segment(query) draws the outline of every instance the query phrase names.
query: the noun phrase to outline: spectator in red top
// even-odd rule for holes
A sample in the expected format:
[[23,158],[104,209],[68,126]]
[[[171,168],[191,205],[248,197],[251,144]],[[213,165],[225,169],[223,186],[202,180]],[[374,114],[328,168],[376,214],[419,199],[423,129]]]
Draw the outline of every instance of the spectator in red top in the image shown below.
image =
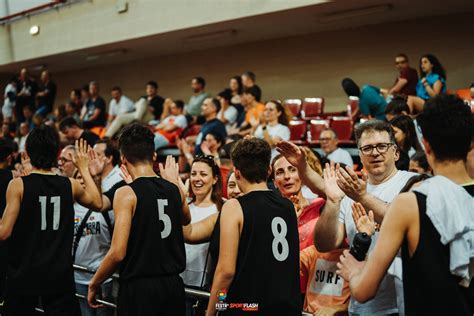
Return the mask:
[[401,94],[406,96],[411,95],[416,95],[416,87],[418,80],[418,75],[417,71],[409,66],[408,58],[406,54],[400,52],[395,58],[395,65],[399,72],[399,77],[395,81],[395,83],[392,88],[388,89],[381,89],[382,95],[383,93],[385,97],[389,95]]

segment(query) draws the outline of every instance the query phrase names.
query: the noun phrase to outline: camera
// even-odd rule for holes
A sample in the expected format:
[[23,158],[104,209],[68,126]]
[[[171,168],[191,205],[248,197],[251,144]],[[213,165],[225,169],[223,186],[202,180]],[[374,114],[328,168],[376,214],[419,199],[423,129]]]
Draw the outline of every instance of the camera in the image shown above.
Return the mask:
[[359,261],[364,261],[367,253],[371,244],[371,237],[365,233],[360,233],[360,232],[355,235],[351,248],[350,246],[350,253]]

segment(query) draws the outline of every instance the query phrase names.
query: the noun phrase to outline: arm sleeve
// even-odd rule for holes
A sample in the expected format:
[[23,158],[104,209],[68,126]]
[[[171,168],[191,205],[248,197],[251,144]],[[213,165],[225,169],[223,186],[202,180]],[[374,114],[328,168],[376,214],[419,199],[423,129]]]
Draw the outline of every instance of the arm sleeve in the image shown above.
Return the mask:
[[116,106],[115,108],[114,103],[112,99],[109,104],[109,112],[108,110],[109,115],[115,116],[116,114]]

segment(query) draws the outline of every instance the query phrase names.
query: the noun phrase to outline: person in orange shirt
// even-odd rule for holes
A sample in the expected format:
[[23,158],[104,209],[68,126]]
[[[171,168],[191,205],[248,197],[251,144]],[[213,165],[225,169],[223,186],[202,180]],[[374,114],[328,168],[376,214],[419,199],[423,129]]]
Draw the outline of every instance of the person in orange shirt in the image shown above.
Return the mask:
[[244,104],[246,115],[245,120],[241,126],[240,131],[240,135],[246,135],[251,133],[253,129],[257,127],[260,123],[261,118],[265,110],[265,105],[257,101],[258,93],[259,93],[256,87],[254,86],[244,90],[241,102],[243,106]]

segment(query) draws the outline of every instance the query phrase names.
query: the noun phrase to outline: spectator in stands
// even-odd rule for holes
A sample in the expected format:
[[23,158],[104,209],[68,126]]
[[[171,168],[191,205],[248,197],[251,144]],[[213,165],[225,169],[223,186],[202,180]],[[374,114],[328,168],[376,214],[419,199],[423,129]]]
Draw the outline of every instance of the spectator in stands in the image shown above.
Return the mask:
[[473,120],[470,109],[458,98],[451,96],[439,96],[427,101],[423,111],[418,117],[423,134],[427,156],[436,176],[425,181],[411,192],[401,194],[393,201],[384,218],[377,243],[365,262],[357,262],[347,251],[341,259],[337,272],[350,283],[352,297],[361,302],[367,302],[374,297],[392,262],[401,248],[403,267],[403,280],[406,315],[471,315],[474,309],[472,291],[472,270],[474,239],[472,232],[472,211],[474,207],[474,184],[466,172],[465,159],[470,148],[473,132]]
[[225,89],[218,94],[217,98],[221,104],[221,109],[218,114],[218,119],[222,121],[226,125],[226,129],[229,130],[234,123],[235,123],[237,119],[238,113],[237,109],[231,104],[232,94],[231,89]]
[[83,129],[79,127],[78,122],[71,117],[68,117],[60,122],[59,127],[60,132],[65,136],[67,140],[73,142],[77,140],[82,139],[86,140],[90,146],[94,146],[97,141],[98,141],[99,137],[95,134],[89,131]]
[[240,105],[241,103],[241,96],[243,91],[243,87],[242,80],[240,76],[235,76],[230,79],[229,85],[229,89],[231,90],[232,97],[230,103],[235,106]]
[[[263,115],[253,134],[255,137],[263,139],[268,142],[272,150],[272,159],[279,153],[276,150],[276,143],[282,140],[288,141],[290,139],[289,116],[285,109],[280,102],[273,100],[266,103]],[[251,125],[255,124],[258,121],[251,118]]]
[[184,102],[180,100],[176,100],[171,103],[170,110],[170,115],[163,119],[159,125],[155,129],[155,136],[154,140],[155,146],[155,150],[164,147],[168,146],[171,144],[175,144],[176,139],[179,135],[188,125],[187,120],[183,113],[184,107]]
[[81,90],[79,89],[72,89],[70,93],[70,100],[66,105],[66,110],[67,116],[71,116],[75,118],[79,123],[80,119],[80,116],[83,105],[81,97]]
[[[382,222],[387,208],[387,204],[395,198],[406,183],[415,173],[397,170],[395,164],[399,154],[396,145],[392,128],[388,123],[377,120],[372,120],[359,125],[355,132],[361,160],[364,169],[361,180],[350,167],[346,167],[346,169],[330,167],[325,173],[324,186],[327,197],[326,205],[315,227],[315,245],[318,251],[325,252],[340,248],[344,244],[346,237],[351,245],[357,231],[352,215],[352,202],[361,202],[368,208],[374,211],[375,219],[378,223]],[[361,304],[351,298],[349,312],[359,314],[385,314],[398,313],[402,302],[402,283],[391,275],[386,275],[374,299],[369,302]],[[371,241],[377,246],[377,234]],[[309,179],[307,174],[304,179]],[[306,173],[310,169],[306,168]]]
[[349,153],[345,150],[338,147],[338,138],[337,133],[334,129],[326,128],[321,131],[319,140],[320,142],[321,148],[324,153],[324,155],[329,161],[333,161],[335,163],[342,163],[349,167],[353,167],[353,162],[352,158]]
[[15,139],[15,141],[18,145],[18,151],[21,153],[25,151],[25,146],[26,140],[30,131],[29,129],[29,125],[26,122],[22,122],[24,123],[21,123],[19,128],[18,135]]
[[18,124],[24,121],[23,112],[23,108],[26,104],[31,105],[34,109],[35,105],[35,97],[37,89],[37,86],[34,80],[30,77],[26,68],[22,68],[18,79],[15,109],[15,113],[16,119]]
[[421,174],[432,174],[432,168],[430,167],[425,154],[424,151],[420,150],[421,151],[418,151],[411,157],[409,165],[409,171]]
[[390,122],[394,131],[396,142],[400,150],[407,154],[411,158],[417,151],[422,150],[421,146],[418,140],[415,128],[413,121],[409,116],[405,115],[401,115],[392,119]]
[[83,118],[82,116],[83,123],[83,127],[89,129],[95,127],[104,127],[106,124],[106,105],[105,101],[99,94],[99,84],[93,80],[89,85],[89,97],[86,101],[85,106],[86,109]]
[[240,126],[240,132],[243,136],[252,132],[252,127],[256,127],[260,124],[260,120],[265,110],[265,105],[257,101],[258,91],[254,85],[253,87],[245,89],[242,98],[242,104],[245,109],[245,122]]
[[191,140],[195,139],[195,155],[199,155],[202,154],[201,145],[202,141],[205,139],[207,134],[211,132],[221,136],[222,138],[226,138],[227,134],[225,126],[217,117],[218,112],[220,111],[221,107],[219,100],[212,98],[208,98],[203,101],[202,108],[202,114],[206,120],[204,124],[202,125],[200,133],[195,137],[191,137]]
[[342,81],[342,85],[343,89],[348,96],[355,96],[359,98],[359,111],[362,117],[367,119],[376,118],[380,120],[385,120],[385,110],[387,103],[385,99],[381,94],[380,89],[376,87],[368,85],[364,85],[361,91],[357,84],[353,80],[349,78],[344,78]]
[[202,111],[201,107],[205,99],[209,97],[208,93],[204,91],[206,83],[203,77],[194,77],[191,82],[191,87],[193,91],[193,95],[190,97],[189,101],[185,106],[185,112],[190,115],[194,117],[200,116]]
[[48,115],[48,117],[44,120],[52,122],[53,125],[57,122],[58,127],[60,122],[67,117],[68,117],[66,109],[66,104],[61,104],[55,108],[52,114]]
[[418,80],[418,74],[416,70],[410,67],[407,55],[403,53],[399,53],[395,58],[395,65],[399,72],[399,77],[397,78],[393,87],[389,89],[380,89],[382,94],[386,97],[390,95],[400,94],[406,96],[412,95],[416,95],[416,87]]
[[110,138],[117,134],[122,127],[134,121],[136,121],[148,124],[149,121],[153,119],[153,114],[149,111],[148,107],[147,98],[141,97],[134,105],[135,109],[133,112],[125,113],[118,115],[110,125],[107,129],[106,134],[105,132],[105,137]]
[[201,149],[202,153],[209,156],[213,156],[218,166],[220,166],[219,159],[220,159],[219,154],[221,148],[224,144],[225,140],[220,133],[208,132],[201,145]]
[[236,182],[235,173],[232,171],[230,171],[227,178],[227,198],[229,199],[236,198],[242,195],[242,193]]
[[108,120],[107,127],[109,127],[113,120],[119,115],[131,112],[135,110],[135,106],[132,100],[123,94],[121,88],[116,86],[111,89],[111,93],[112,99],[110,100],[108,114]]
[[256,83],[256,74],[251,71],[247,71],[242,74],[241,77],[242,84],[244,89],[254,88],[255,94],[255,98],[257,102],[261,102],[262,92],[260,88]]
[[410,111],[409,107],[407,103],[407,98],[403,96],[397,95],[393,97],[393,98],[387,105],[385,109],[385,117],[387,121],[391,121],[394,117],[401,115],[410,115]]
[[159,121],[164,118],[161,114],[165,114],[163,106],[165,99],[159,95],[158,94],[158,83],[155,81],[149,81],[146,86],[146,96],[142,97],[147,100],[148,107],[148,111],[152,113],[154,118],[154,121]]
[[31,105],[25,105],[23,109],[23,114],[25,118],[25,121],[23,122],[27,123],[30,131],[36,126],[33,121],[34,113]]
[[437,95],[446,93],[446,74],[445,70],[437,58],[431,54],[425,54],[420,59],[420,73],[421,79],[418,81],[416,89],[416,96],[412,96],[408,98],[408,104],[412,114],[422,112],[425,101]]
[[[189,209],[191,214],[191,225],[221,211],[223,203],[222,194],[222,180],[220,172],[212,157],[204,156],[199,156],[194,159],[191,166],[190,183],[190,190],[193,197],[192,201],[189,205]],[[185,285],[208,291],[210,278],[209,272],[211,269],[207,263],[209,242],[198,244],[185,244],[186,254],[186,269],[181,275]],[[195,315],[192,311],[192,306],[196,303],[196,299],[188,298],[186,304],[187,315]]]
[[15,108],[17,91],[17,82],[16,78],[11,78],[5,88],[4,95],[4,101],[2,109],[3,119],[3,123],[5,124],[9,124],[12,122],[13,118],[13,112]]
[[41,74],[41,83],[39,87],[38,91],[36,95],[37,105],[37,109],[36,114],[39,114],[45,117],[52,112],[56,96],[57,87],[55,83],[51,79],[51,75],[48,70],[44,70]]

